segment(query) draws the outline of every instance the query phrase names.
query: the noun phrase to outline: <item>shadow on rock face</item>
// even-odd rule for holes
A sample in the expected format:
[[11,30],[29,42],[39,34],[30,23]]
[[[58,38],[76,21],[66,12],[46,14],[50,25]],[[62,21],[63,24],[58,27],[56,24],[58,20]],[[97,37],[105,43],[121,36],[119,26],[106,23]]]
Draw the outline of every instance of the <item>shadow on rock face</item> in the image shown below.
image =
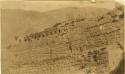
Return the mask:
[[114,70],[109,73],[112,74],[125,74],[125,67],[124,69],[125,63],[124,64],[125,58],[125,54],[124,52],[124,56],[121,60],[119,64]]

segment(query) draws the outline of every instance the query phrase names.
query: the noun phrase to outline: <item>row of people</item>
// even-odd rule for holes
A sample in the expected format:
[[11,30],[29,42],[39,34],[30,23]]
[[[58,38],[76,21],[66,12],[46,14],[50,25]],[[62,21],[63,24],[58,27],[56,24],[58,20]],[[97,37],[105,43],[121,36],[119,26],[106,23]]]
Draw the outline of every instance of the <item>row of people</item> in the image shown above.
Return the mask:
[[[68,29],[64,28],[61,29],[57,27],[63,23],[56,23],[52,28],[48,29],[46,29],[42,32],[31,33],[31,34],[25,36],[24,39],[25,43],[27,41],[32,41],[34,38],[34,40],[38,40],[42,37],[46,37],[50,35],[57,34],[58,34],[67,30]],[[65,25],[72,24],[75,22],[79,22],[85,19],[77,19],[72,21],[71,21],[67,23],[66,21],[65,24]],[[68,26],[63,26],[66,27]]]

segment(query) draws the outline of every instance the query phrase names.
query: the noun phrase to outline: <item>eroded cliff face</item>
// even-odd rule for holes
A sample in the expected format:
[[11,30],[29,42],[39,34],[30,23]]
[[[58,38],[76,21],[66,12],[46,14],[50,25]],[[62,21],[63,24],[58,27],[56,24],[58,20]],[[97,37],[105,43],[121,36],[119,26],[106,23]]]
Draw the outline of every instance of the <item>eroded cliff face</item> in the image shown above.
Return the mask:
[[[90,73],[101,74],[106,74],[115,69],[120,62],[119,59],[121,59],[123,51],[123,28],[124,22],[123,24],[124,19],[124,15],[123,8],[119,7],[111,11],[93,18],[90,17],[80,16],[82,13],[78,15],[76,16],[78,17],[67,17],[68,19],[67,20],[55,23],[55,25],[40,32],[31,33],[16,39],[18,43],[12,46],[7,50],[11,52],[12,52],[13,56],[16,60],[15,59],[14,63],[10,65],[14,67],[13,68],[17,67],[19,69],[15,70],[11,69],[9,73],[16,74],[18,73],[25,74],[25,71],[32,74],[31,67],[31,65],[34,71],[33,74],[37,72],[38,72],[38,74],[42,73],[47,74],[51,74],[52,72],[55,74],[63,74],[63,72],[69,73],[77,71],[82,70],[82,72],[86,74]],[[114,74],[116,73],[111,72]]]

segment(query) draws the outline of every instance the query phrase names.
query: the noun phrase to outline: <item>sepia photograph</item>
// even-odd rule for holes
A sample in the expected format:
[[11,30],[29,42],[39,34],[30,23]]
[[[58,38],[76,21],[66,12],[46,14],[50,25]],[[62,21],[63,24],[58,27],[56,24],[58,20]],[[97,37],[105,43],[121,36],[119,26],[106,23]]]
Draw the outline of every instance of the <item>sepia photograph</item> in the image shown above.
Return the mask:
[[124,8],[125,0],[59,0],[61,1],[55,0],[11,0],[2,0],[0,3],[1,11],[0,9],[0,14],[1,20],[0,18],[1,28],[1,74],[125,74],[125,62],[124,35],[125,28],[124,23],[125,23],[124,16]]

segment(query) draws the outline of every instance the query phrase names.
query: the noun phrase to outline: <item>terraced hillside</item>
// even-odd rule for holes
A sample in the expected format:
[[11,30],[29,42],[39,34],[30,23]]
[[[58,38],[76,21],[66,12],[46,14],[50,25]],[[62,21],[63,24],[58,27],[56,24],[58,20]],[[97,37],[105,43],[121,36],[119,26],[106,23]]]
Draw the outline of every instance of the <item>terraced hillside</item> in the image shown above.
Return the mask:
[[[119,63],[120,62],[115,60],[120,58],[122,53],[123,53],[123,28],[124,22],[123,24],[124,19],[124,15],[123,8],[119,7],[111,11],[103,9],[93,8],[93,10],[90,6],[90,10],[87,11],[90,13],[83,12],[82,8],[69,8],[71,9],[65,13],[62,12],[66,9],[64,9],[56,11],[53,11],[53,13],[63,14],[62,18],[65,17],[65,20],[61,21],[56,21],[51,27],[47,28],[42,31],[33,32],[29,33],[29,32],[21,36],[17,36],[15,37],[15,41],[16,43],[9,46],[8,47],[7,51],[4,55],[6,54],[11,57],[9,60],[12,62],[7,62],[3,65],[7,64],[3,70],[6,74],[65,74],[78,74],[83,73],[87,74],[91,73],[100,74],[106,74],[115,69]],[[76,12],[69,15],[70,10],[71,10]],[[9,59],[3,58],[3,59],[7,61]],[[97,13],[102,12],[104,13],[99,14]],[[113,58],[112,57],[116,56],[117,54],[117,57]],[[5,70],[9,70],[6,73]],[[49,14],[47,11],[46,15]]]

